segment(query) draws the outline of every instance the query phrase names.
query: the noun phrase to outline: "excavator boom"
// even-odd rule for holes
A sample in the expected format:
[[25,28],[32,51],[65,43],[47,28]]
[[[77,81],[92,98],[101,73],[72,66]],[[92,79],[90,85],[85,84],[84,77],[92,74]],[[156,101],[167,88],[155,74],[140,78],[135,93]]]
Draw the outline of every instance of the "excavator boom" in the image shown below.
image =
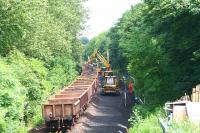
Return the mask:
[[92,55],[88,58],[88,62],[86,63],[91,64],[95,57],[97,57],[104,65],[107,69],[107,70],[111,71],[111,69],[110,64],[100,52],[97,51],[99,50],[95,50]]
[[90,64],[91,64],[93,60],[96,56],[98,51],[96,49],[88,59],[87,63]]

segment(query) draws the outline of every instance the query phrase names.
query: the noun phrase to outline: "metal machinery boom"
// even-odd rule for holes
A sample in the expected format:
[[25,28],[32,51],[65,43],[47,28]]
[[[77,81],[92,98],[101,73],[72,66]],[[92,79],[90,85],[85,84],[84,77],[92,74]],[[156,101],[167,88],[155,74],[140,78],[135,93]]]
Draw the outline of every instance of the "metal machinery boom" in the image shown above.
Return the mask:
[[91,56],[90,56],[88,60],[88,65],[89,63],[90,65],[96,56],[104,65],[107,69],[108,71],[112,71],[109,61],[107,61],[103,55],[97,50],[95,50]]

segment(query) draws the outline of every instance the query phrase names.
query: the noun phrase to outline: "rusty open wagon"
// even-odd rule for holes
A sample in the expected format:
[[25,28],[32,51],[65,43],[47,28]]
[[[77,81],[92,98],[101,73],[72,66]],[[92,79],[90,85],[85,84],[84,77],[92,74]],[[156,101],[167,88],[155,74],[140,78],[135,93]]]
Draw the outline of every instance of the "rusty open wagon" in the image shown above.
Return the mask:
[[70,127],[87,107],[87,106],[90,101],[92,96],[97,90],[97,74],[96,72],[96,76],[94,71],[85,70],[85,72],[84,70],[81,76],[80,76],[73,82],[68,86],[63,89],[56,94],[50,97],[47,102],[43,104],[43,117],[45,121],[46,125],[46,126],[54,128]]

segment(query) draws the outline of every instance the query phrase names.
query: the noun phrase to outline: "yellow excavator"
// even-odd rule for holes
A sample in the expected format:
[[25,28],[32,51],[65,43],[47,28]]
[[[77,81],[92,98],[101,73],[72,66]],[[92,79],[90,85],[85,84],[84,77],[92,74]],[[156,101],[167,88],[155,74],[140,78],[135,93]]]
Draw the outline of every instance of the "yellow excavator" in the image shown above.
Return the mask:
[[95,58],[98,58],[103,64],[106,68],[106,70],[103,70],[99,65],[98,63],[97,65],[97,69],[98,73],[102,76],[103,79],[102,84],[102,90],[101,92],[102,94],[111,93],[119,94],[120,93],[119,89],[118,78],[115,76],[113,76],[113,72],[111,68],[111,66],[108,60],[106,60],[106,58],[97,50],[96,49],[88,59],[87,63],[90,64],[92,63]]
[[[87,63],[90,64],[93,62],[94,58],[96,58],[97,57],[103,64],[106,68],[107,71],[112,71],[109,61],[105,59],[105,57],[97,50],[96,49],[88,59]],[[101,69],[98,63],[97,70],[99,73],[104,71],[101,70],[103,69],[102,68]],[[102,75],[104,76],[104,72]]]

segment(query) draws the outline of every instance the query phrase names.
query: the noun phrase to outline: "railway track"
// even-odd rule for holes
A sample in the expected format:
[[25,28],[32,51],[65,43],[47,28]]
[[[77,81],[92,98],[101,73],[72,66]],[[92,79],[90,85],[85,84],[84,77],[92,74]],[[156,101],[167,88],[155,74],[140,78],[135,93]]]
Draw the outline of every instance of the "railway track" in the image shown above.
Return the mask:
[[131,103],[126,102],[128,106],[125,107],[123,102],[120,101],[123,99],[123,95],[110,94],[106,95],[101,95],[98,91],[93,98],[89,106],[82,117],[78,120],[74,126],[71,131],[71,133],[128,133],[128,127],[129,125],[128,120],[130,116],[131,112]]
[[[75,125],[70,129],[66,129],[68,130],[64,132],[60,131],[60,133],[111,133],[128,133],[128,122],[129,116],[131,112],[131,106],[128,106],[125,108],[124,104],[121,102],[123,95],[117,95],[113,94],[105,95],[106,96],[101,95],[99,91],[92,97],[88,107],[81,116],[75,123]],[[39,127],[30,133],[49,133],[50,130],[47,130],[45,126],[41,126],[43,127]],[[56,132],[59,133],[58,129]]]
[[45,121],[45,125],[35,128],[28,132],[33,133],[109,133],[127,133],[128,120],[131,108],[125,108],[121,101],[123,97],[122,95],[116,95],[104,96],[100,95],[100,90],[98,89],[97,74],[94,68],[89,67],[91,66],[86,65],[83,70],[82,74],[73,82],[68,86],[67,86],[57,93],[49,98],[47,102],[43,104],[43,117]]
[[98,75],[96,69],[88,65],[85,65],[81,74],[81,75],[77,77],[77,79],[68,86],[64,88],[60,91],[54,95],[50,97],[49,98],[47,102],[43,104],[42,109],[43,107],[43,112],[42,112],[45,123],[46,128],[43,129],[45,130],[49,129],[51,130],[47,132],[53,132],[51,133],[57,132],[61,132],[63,133],[68,131],[74,124],[83,113],[86,109],[90,101],[92,96],[96,93],[98,84],[97,77]]

